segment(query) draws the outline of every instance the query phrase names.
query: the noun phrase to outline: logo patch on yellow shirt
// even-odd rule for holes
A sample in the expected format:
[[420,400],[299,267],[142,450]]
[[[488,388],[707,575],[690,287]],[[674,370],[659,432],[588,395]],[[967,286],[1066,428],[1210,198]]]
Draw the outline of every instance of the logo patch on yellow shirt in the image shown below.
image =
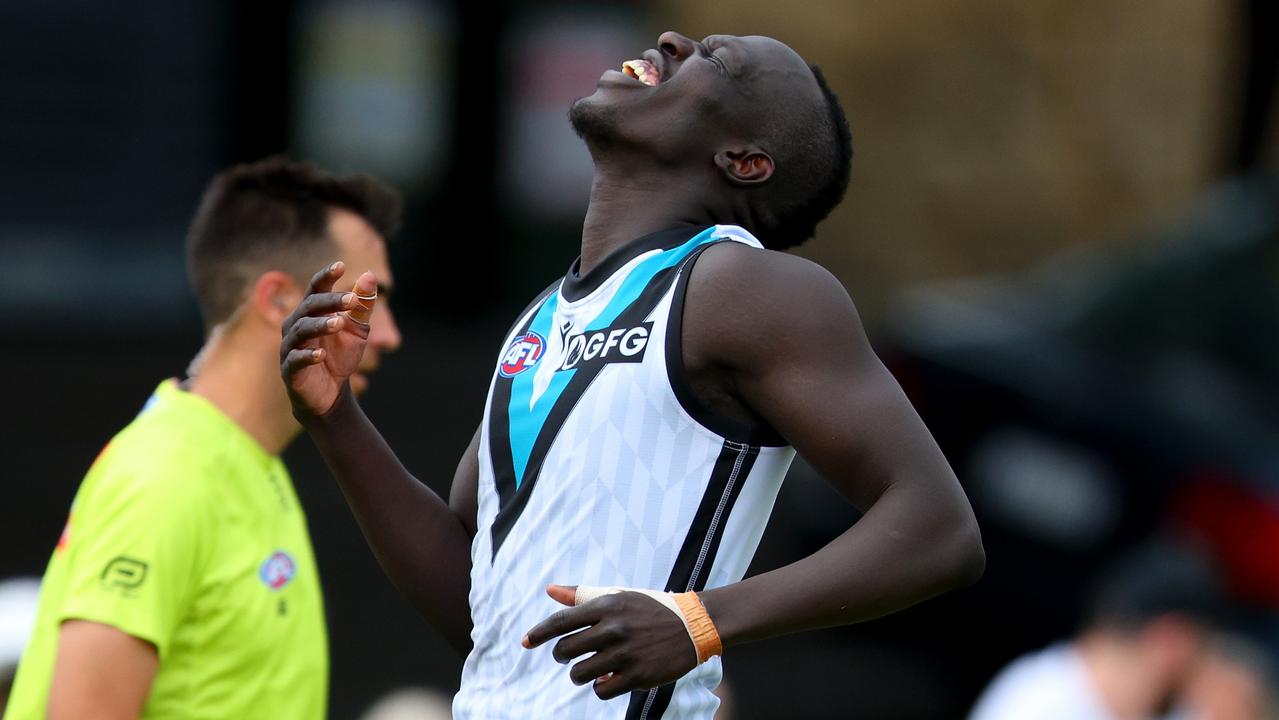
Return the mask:
[[101,581],[106,588],[124,591],[130,591],[140,586],[146,578],[148,567],[146,563],[136,559],[125,556],[118,556],[108,563],[101,576]]
[[265,560],[259,571],[259,577],[266,586],[272,590],[279,590],[292,581],[296,574],[296,564],[291,556],[283,551],[277,551]]

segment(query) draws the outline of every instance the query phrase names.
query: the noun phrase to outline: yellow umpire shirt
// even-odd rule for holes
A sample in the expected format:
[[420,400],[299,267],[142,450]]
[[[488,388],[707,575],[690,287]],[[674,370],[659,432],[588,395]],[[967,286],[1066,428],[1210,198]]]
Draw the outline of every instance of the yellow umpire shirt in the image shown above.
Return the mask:
[[82,619],[110,625],[155,645],[159,667],[143,713],[144,718],[323,718],[327,709],[328,649],[320,585],[305,518],[284,465],[206,400],[163,382],[139,416],[111,441],[88,472],[73,502],[70,518],[44,575],[35,632],[20,664],[5,718],[9,720],[43,720],[51,683],[59,625],[67,619]]

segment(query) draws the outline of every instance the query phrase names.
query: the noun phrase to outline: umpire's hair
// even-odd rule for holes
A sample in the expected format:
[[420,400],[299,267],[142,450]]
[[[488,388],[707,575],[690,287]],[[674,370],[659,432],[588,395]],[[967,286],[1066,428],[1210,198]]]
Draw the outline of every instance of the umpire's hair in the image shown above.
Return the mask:
[[1087,627],[1134,631],[1163,615],[1178,615],[1208,625],[1218,625],[1229,620],[1226,594],[1220,576],[1206,556],[1187,546],[1160,539],[1122,556],[1104,572],[1095,586],[1086,623]]
[[265,271],[280,270],[304,283],[313,271],[334,258],[338,249],[328,232],[329,212],[336,208],[347,209],[364,219],[387,241],[399,230],[403,199],[396,190],[366,175],[336,175],[311,164],[291,161],[282,157],[272,157],[257,162],[237,165],[216,175],[205,192],[188,232],[186,247],[188,273],[208,331],[228,320],[242,303],[253,284]]

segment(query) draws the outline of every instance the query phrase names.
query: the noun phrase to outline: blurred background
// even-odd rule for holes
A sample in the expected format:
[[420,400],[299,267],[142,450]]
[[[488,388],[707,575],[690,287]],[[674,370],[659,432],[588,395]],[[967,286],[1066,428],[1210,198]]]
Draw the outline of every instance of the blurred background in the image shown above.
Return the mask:
[[[0,250],[6,407],[0,425],[0,577],[41,575],[81,477],[102,445],[132,418],[160,379],[181,374],[203,339],[183,268],[182,239],[204,185],[219,168],[277,153],[383,177],[407,194],[408,222],[391,250],[404,348],[386,361],[364,403],[408,468],[443,492],[479,418],[496,348],[513,314],[573,260],[592,169],[565,118],[570,100],[590,93],[601,72],[655,45],[659,31],[774,35],[823,68],[851,117],[856,153],[849,197],[801,253],[831,268],[858,302],[877,347],[939,439],[977,508],[989,561],[982,583],[881,621],[742,647],[725,660],[737,717],[961,718],[990,677],[1011,659],[1076,631],[1088,585],[1108,559],[1158,534],[1191,538],[1218,562],[1238,607],[1235,629],[1271,653],[1279,651],[1279,153],[1275,103],[1279,18],[1266,0],[944,0],[768,2],[764,0],[464,3],[460,0],[0,2]],[[352,718],[395,687],[455,689],[461,663],[385,581],[313,447],[303,439],[285,456],[308,512],[326,592],[332,645],[332,718]],[[783,490],[752,573],[815,551],[857,516],[799,462]]]

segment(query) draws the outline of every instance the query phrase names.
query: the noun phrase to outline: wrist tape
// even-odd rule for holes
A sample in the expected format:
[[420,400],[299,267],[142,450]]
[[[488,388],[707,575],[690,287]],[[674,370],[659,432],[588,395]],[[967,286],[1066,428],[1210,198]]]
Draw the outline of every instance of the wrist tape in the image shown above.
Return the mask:
[[636,592],[647,596],[657,601],[676,615],[684,625],[696,651],[698,664],[702,664],[714,656],[722,654],[722,644],[719,633],[696,592],[671,593],[637,588],[629,588],[613,586],[605,587],[577,586],[574,604],[581,605],[603,596],[623,592]]

